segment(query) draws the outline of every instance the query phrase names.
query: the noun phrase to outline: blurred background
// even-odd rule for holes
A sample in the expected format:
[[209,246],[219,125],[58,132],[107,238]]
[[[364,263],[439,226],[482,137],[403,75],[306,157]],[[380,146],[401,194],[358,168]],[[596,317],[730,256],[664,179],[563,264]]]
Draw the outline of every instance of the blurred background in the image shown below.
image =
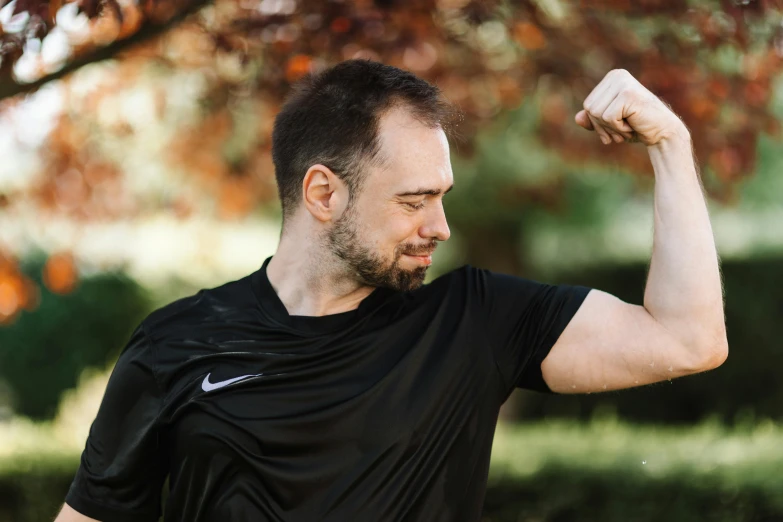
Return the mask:
[[652,243],[652,171],[643,145],[605,145],[572,122],[585,97],[610,68],[625,68],[673,107],[691,129],[723,265],[730,357],[724,366],[706,374],[624,392],[579,396],[552,396],[519,391],[507,402],[497,434],[484,517],[485,521],[783,521],[783,347],[778,337],[783,316],[783,75],[783,2],[768,0],[418,0],[52,0],[0,0],[0,522],[52,520],[70,483],[113,364],[134,327],[152,310],[176,299],[254,272],[276,247],[281,221],[270,151],[271,125],[290,84],[306,73],[358,56],[408,69],[438,85],[466,114],[452,148],[456,186],[445,202],[453,237],[441,247],[430,278],[466,263],[549,282],[585,284],[641,304]]

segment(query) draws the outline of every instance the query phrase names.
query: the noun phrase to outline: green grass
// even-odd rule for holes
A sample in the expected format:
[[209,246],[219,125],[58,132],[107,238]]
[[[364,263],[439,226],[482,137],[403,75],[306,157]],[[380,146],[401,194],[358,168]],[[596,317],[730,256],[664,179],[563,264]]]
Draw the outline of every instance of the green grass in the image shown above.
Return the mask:
[[651,522],[655,521],[766,522],[783,522],[783,427],[770,422],[736,428],[728,428],[712,422],[690,427],[635,426],[612,419],[601,419],[584,425],[569,421],[547,421],[526,425],[499,425],[495,440],[484,522],[515,521]]
[[691,427],[636,426],[620,422],[615,419],[603,419],[584,424],[567,421],[546,421],[524,425],[499,425],[494,444],[491,477],[496,479],[529,477],[547,466],[551,466],[605,472],[620,472],[654,480],[664,480],[674,475],[686,475],[700,479],[720,480],[728,484],[751,481],[765,486],[776,487],[783,493],[783,427],[768,420],[752,427],[730,428],[711,422]]

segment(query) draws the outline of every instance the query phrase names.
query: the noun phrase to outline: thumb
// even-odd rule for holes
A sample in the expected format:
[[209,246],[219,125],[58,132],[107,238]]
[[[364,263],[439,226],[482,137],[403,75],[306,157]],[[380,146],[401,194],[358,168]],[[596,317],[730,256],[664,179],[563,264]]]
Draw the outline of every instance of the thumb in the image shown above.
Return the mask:
[[582,127],[588,130],[595,130],[585,110],[582,110],[575,115],[575,122]]

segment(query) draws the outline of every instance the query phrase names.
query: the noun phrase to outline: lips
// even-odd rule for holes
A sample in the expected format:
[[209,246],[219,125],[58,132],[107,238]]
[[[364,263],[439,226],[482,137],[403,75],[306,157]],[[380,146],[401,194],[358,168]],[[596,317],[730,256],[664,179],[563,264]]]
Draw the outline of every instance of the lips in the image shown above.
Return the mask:
[[404,254],[428,266],[432,264],[432,260],[430,255],[418,255]]
[[419,248],[403,252],[402,256],[403,255],[407,256],[414,259],[419,262],[427,266],[431,265],[432,261],[431,257],[436,249],[436,245],[420,245]]

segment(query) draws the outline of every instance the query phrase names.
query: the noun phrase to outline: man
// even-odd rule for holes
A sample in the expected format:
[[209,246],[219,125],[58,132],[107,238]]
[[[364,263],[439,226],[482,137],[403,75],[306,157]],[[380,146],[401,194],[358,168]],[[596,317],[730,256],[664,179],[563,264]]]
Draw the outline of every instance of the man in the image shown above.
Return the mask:
[[601,291],[575,286],[554,286],[465,266],[422,286],[436,244],[450,237],[441,201],[453,185],[446,131],[450,109],[433,86],[402,70],[369,61],[346,61],[300,84],[275,121],[272,148],[285,221],[278,251],[250,276],[175,302],[152,313],[136,329],[116,365],[58,522],[97,520],[113,522],[158,520],[162,482],[170,475],[165,521],[479,521],[498,409],[515,387],[560,393],[580,393],[627,388],[716,368],[728,356],[717,254],[687,130],[677,116],[625,71],[611,71],[587,98],[575,122],[597,133],[604,143],[640,140],[647,148],[656,174],[654,251],[643,306],[628,304]]

